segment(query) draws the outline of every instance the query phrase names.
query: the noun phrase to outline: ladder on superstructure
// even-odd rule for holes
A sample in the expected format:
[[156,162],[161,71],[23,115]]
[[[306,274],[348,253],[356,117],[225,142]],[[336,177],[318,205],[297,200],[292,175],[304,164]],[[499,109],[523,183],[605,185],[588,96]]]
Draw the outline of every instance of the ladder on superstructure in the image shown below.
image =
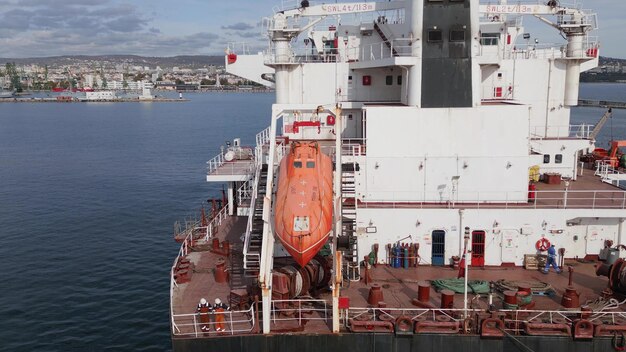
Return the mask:
[[251,223],[250,232],[246,234],[247,238],[247,249],[245,253],[244,264],[244,271],[246,276],[251,277],[257,276],[259,271],[263,233],[263,200],[266,194],[267,176],[268,164],[262,164],[257,179],[255,180],[256,184],[255,186],[256,192],[255,200],[251,204],[251,211],[249,215],[252,217]]
[[398,56],[398,52],[397,51],[392,45],[390,41],[385,34],[379,24],[380,23],[375,22],[374,24],[374,28],[381,38],[386,45],[391,51],[393,56]]
[[359,267],[358,246],[356,230],[357,206],[355,176],[358,167],[357,164],[351,162],[349,163],[343,163],[341,169],[341,178],[342,182],[341,186],[342,198],[341,196],[342,204],[341,213],[342,219],[342,236],[339,242],[341,245],[344,255],[344,262],[347,266],[347,273],[351,281],[360,280],[359,273]]

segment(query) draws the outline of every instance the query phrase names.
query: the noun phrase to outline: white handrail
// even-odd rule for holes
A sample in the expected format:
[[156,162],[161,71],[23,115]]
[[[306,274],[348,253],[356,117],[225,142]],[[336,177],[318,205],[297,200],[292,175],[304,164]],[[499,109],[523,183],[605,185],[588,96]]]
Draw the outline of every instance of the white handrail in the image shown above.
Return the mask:
[[558,209],[562,208],[583,209],[626,209],[626,191],[616,188],[613,190],[542,190],[530,191],[535,194],[535,200],[528,200],[529,191],[509,192],[500,192],[496,191],[488,192],[457,192],[452,195],[449,191],[424,193],[407,190],[371,192],[360,204],[360,208],[422,208],[443,207],[452,209],[457,208],[507,208]]
[[222,207],[209,223],[207,226],[207,230],[205,234],[204,240],[207,241],[212,237],[214,232],[213,230],[217,228],[228,215],[228,206],[227,204]]
[[[245,235],[243,250],[244,264],[244,269],[249,269],[248,265],[249,259],[249,253],[250,237],[253,225],[254,214],[256,206],[258,187],[260,175],[262,164],[258,164],[255,173],[253,186],[251,199],[250,200],[250,204],[248,218]],[[259,260],[260,262],[260,255]]]
[[[250,333],[254,329],[255,323],[255,310],[253,304],[249,309],[236,311],[227,311],[220,313],[210,313],[213,317],[216,314],[221,314],[229,316],[226,322],[230,328],[221,333],[216,331],[215,326],[218,323],[213,319],[209,322],[200,322],[197,318],[200,313],[180,314],[172,315],[172,334],[176,336],[187,336],[191,335],[195,337],[214,337],[220,334],[227,333],[231,335]],[[200,328],[198,328],[203,325],[210,327],[210,331],[204,331]]]
[[207,162],[207,175],[209,175],[216,171],[217,169],[225,163],[224,153],[220,152],[219,154]]

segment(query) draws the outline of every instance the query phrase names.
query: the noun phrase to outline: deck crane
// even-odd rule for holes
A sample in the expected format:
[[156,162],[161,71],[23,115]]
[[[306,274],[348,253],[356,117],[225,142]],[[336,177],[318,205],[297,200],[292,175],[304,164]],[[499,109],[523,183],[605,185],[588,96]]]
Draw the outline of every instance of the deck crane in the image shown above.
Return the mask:
[[[590,48],[586,43],[590,31],[597,29],[597,17],[595,13],[588,13],[581,9],[561,6],[554,0],[550,0],[545,5],[537,4],[507,4],[505,0],[498,5],[480,5],[480,12],[493,18],[508,15],[531,15],[559,31],[567,40],[566,56],[562,59],[567,60],[565,99],[564,103],[568,106],[576,106],[578,102],[579,82],[581,63],[591,59],[597,59],[599,54],[597,44]],[[556,16],[556,22],[552,21],[545,16]]]
[[609,108],[606,113],[602,116],[592,131],[589,135],[589,139],[591,140],[595,140],[597,136],[605,124],[608,120],[608,119],[612,118],[612,108]]

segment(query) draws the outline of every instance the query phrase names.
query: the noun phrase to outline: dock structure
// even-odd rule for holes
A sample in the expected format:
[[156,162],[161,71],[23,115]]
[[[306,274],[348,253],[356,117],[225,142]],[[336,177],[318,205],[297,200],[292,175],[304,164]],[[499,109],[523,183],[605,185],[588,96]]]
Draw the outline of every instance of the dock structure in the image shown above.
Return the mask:
[[168,98],[139,99],[127,98],[103,99],[93,100],[88,100],[75,98],[71,99],[59,99],[56,97],[54,98],[12,98],[0,99],[0,103],[115,103],[144,102],[188,102],[190,99]]
[[601,100],[584,99],[580,99],[579,101],[578,99],[578,106],[583,107],[592,107],[609,108],[622,109],[626,109],[626,102],[609,101]]

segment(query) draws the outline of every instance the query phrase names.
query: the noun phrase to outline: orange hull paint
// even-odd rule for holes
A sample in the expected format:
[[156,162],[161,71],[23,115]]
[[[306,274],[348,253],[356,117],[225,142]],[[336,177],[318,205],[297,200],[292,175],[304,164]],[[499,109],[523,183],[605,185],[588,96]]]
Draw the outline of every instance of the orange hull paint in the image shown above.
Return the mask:
[[317,142],[293,142],[291,148],[291,152],[281,160],[279,171],[275,213],[275,232],[287,251],[291,254],[297,263],[303,267],[316,255],[326,242],[332,227],[333,211],[333,189],[332,180],[333,176],[332,159],[320,151]]

